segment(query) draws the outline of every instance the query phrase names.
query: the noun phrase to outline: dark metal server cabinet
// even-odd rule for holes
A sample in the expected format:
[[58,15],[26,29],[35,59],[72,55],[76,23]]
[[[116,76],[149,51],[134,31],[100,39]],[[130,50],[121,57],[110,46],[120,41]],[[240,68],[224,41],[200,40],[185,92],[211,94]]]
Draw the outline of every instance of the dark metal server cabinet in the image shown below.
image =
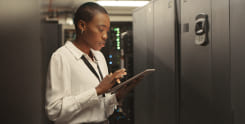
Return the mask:
[[133,14],[134,24],[133,22],[134,38],[134,67],[136,73],[146,68],[156,68],[157,70],[151,75],[146,77],[138,86],[135,91],[135,124],[148,124],[152,123],[156,124],[160,124],[164,123],[169,124],[176,124],[177,120],[176,96],[175,68],[175,31],[174,0],[158,0],[152,2],[146,6],[142,8],[135,10]]
[[243,0],[230,0],[230,43],[231,53],[230,51],[231,58],[231,62],[230,60],[231,66],[231,80],[230,78],[231,84],[231,96],[233,115],[233,124],[245,124],[245,47],[245,42],[244,38],[245,34],[244,32],[245,26],[244,24],[245,20],[245,13],[244,15],[245,9],[245,1]]
[[[149,43],[153,41],[153,5],[152,3],[148,4],[148,5],[133,13],[133,21],[134,19],[133,26],[133,31],[134,41],[133,46],[135,47],[133,48],[134,54],[134,74],[138,73],[146,68],[147,68],[148,63],[152,62],[147,58],[150,56]],[[149,76],[148,79],[143,80],[136,88],[134,94],[134,107],[135,117],[134,115],[135,124],[144,124],[151,123],[153,110],[152,109],[152,104],[154,103],[152,100],[152,95],[153,93],[149,90],[153,83],[148,82],[149,80]]]
[[[180,109],[180,124],[231,124],[230,94],[229,77],[229,7],[229,0],[181,0],[181,22],[182,26],[181,37],[181,42],[180,46],[181,52],[181,76],[180,99],[181,108]],[[203,27],[197,27],[201,24],[198,20],[200,16],[198,15],[206,15],[206,43],[202,44],[198,44],[196,41],[196,38],[201,38],[198,32]]]
[[[154,82],[152,82],[154,86],[151,90],[156,94],[152,94],[154,99],[154,105],[152,109],[154,110],[154,124],[164,124],[162,123],[171,124],[176,124],[177,120],[177,83],[178,83],[175,77],[176,75],[176,68],[175,63],[176,59],[175,55],[176,50],[175,47],[176,37],[175,25],[176,27],[175,20],[175,0],[158,0],[154,2],[154,26],[153,24],[154,30],[154,50],[153,58],[148,58],[153,60],[153,66],[158,70],[154,74]],[[151,82],[146,82],[149,83]]]
[[[245,124],[245,98],[244,94],[245,84],[245,56],[244,28],[245,16],[244,12],[245,8],[245,2],[241,0],[178,0],[174,1],[168,0],[156,0],[147,6],[135,11],[133,15],[134,16],[135,58],[136,71],[142,70],[141,68],[151,65],[158,70],[153,76],[141,83],[135,92],[135,120],[136,124],[140,123],[193,124]],[[180,26],[180,40],[176,41],[175,33],[177,28],[174,25],[174,9],[181,11]],[[153,23],[147,24],[147,20],[150,20],[150,16],[146,14],[149,6],[153,7]],[[179,8],[171,9],[171,5],[176,1],[180,2]],[[142,31],[153,30],[150,34]],[[147,26],[153,26],[153,29],[148,29]],[[142,51],[138,51],[139,46]],[[178,80],[178,74],[180,74],[180,78]],[[146,40],[147,39],[152,39],[152,41]],[[180,53],[179,57],[176,52]]]

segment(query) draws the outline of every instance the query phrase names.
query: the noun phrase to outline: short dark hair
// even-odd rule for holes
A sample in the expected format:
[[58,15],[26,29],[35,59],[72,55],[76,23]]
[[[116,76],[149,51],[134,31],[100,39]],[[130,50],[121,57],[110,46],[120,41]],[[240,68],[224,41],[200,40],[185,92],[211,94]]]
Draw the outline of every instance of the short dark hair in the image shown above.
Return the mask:
[[108,14],[106,10],[103,7],[96,3],[91,2],[87,2],[83,4],[76,10],[76,11],[74,15],[74,23],[76,30],[77,33],[79,30],[77,26],[77,23],[80,21],[78,20],[82,20],[86,22],[90,22],[93,18],[97,12],[104,13],[104,14]]

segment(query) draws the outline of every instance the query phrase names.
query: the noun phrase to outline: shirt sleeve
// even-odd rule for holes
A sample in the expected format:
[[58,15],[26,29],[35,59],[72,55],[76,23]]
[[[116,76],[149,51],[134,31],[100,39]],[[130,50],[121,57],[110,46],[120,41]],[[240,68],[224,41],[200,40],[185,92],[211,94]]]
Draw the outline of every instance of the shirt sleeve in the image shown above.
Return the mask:
[[107,117],[109,117],[114,111],[115,106],[118,105],[118,100],[117,102],[116,96],[117,95],[113,94],[112,95],[108,93],[107,95],[106,93],[105,104],[105,108],[107,109],[105,109]]
[[99,98],[98,97],[95,89],[93,88],[86,91],[80,92],[79,95],[74,96],[70,95],[71,93],[70,84],[71,78],[70,80],[71,75],[69,65],[61,55],[57,54],[53,54],[50,61],[49,70],[47,76],[46,100],[46,106],[45,106],[49,119],[54,121],[61,122],[66,122],[68,121],[77,114],[81,111],[99,102]]
[[[115,106],[119,104],[116,98],[116,96],[117,95],[113,94],[107,93],[109,94],[104,94],[106,95],[105,100],[105,111],[108,118],[114,111]],[[102,63],[103,71],[104,73],[102,74],[106,74],[104,76],[108,74],[108,69],[105,57],[104,56],[100,51],[98,51],[98,55],[100,58],[101,62],[102,61],[101,65]]]

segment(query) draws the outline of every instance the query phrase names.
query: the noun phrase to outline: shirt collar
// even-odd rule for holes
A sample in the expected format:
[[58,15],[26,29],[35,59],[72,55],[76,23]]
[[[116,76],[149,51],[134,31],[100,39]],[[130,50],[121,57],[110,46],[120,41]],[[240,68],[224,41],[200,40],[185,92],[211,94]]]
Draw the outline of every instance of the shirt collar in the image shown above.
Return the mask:
[[71,41],[67,41],[65,44],[65,47],[69,49],[70,51],[74,56],[77,60],[81,58],[81,56],[82,56],[86,53],[83,52],[74,45]]
[[[68,48],[77,60],[81,59],[81,58],[83,55],[88,56],[87,54],[83,52],[74,45],[71,41],[67,41],[65,44],[66,48]],[[95,54],[95,50],[91,49],[90,50],[92,53],[96,61],[98,61],[98,60]]]

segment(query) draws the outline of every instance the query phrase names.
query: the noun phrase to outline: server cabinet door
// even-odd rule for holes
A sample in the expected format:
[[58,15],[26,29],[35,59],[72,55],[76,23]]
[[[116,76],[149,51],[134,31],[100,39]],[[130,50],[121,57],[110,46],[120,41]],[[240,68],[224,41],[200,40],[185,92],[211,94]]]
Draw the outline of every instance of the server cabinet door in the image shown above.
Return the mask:
[[[135,74],[145,69],[146,68],[151,68],[152,66],[152,60],[148,59],[151,58],[152,54],[150,51],[152,50],[151,45],[153,42],[153,4],[151,3],[146,6],[135,11],[134,11],[133,15],[133,19],[134,51],[134,72]],[[151,76],[147,76],[136,88],[134,94],[134,102],[135,124],[147,124],[151,123],[153,110],[152,107],[153,103],[152,96],[153,94],[151,88],[152,90],[152,81]]]
[[176,94],[177,92],[175,78],[175,35],[175,5],[174,0],[155,0],[154,3],[154,55],[153,62],[156,69],[156,73],[154,73],[154,80],[152,84],[154,89],[153,88],[155,94],[152,96],[154,101],[154,106],[151,108],[154,109],[154,117],[153,124],[177,124],[177,103]]
[[245,18],[245,13],[244,15],[245,7],[245,1],[243,0],[230,0],[230,24],[231,54],[231,81],[232,91],[231,89],[232,97],[232,102],[233,114],[234,118],[233,120],[233,124],[244,124],[245,122],[245,89],[245,51],[244,47],[245,45],[244,34],[245,24],[244,26]]
[[[197,20],[206,18],[206,22],[207,20],[210,27],[211,23],[211,18],[210,14],[211,6],[210,8],[211,3],[210,0],[181,0],[181,21],[182,25],[181,38],[181,88],[180,92],[181,94],[180,103],[181,104],[180,113],[180,120],[181,124],[214,124],[212,113],[213,112],[212,103],[212,87],[211,56],[211,47],[210,42],[212,42],[210,36],[211,35],[210,31],[206,29],[207,39],[206,44],[199,44],[196,42],[196,38],[200,38],[204,35],[200,32],[196,32],[204,29],[203,25],[205,21]],[[207,15],[202,18],[198,15]]]
[[231,110],[230,93],[230,54],[229,25],[229,0],[212,0],[212,27],[210,27],[210,30],[212,30],[212,42],[210,42],[210,43],[212,47],[212,82],[213,86],[212,91],[212,104],[213,110],[212,112],[214,116],[214,123],[217,124],[232,124],[232,114]]

